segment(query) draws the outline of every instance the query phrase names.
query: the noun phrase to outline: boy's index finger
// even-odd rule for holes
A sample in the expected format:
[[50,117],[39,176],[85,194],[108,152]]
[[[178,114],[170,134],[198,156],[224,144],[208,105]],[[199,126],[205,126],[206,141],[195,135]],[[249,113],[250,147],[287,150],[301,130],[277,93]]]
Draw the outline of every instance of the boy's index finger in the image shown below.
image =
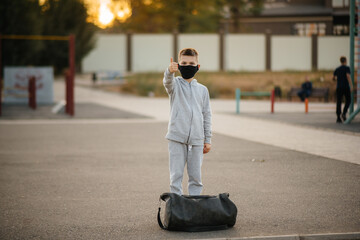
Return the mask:
[[170,63],[173,63],[173,58],[171,56]]

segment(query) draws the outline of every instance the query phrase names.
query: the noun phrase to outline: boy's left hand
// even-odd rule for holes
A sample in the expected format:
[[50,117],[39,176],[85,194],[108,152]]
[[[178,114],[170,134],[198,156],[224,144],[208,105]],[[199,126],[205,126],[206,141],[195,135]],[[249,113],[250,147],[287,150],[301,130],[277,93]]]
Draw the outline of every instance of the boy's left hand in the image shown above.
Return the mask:
[[205,154],[209,152],[211,148],[211,144],[206,143],[204,144],[203,153]]

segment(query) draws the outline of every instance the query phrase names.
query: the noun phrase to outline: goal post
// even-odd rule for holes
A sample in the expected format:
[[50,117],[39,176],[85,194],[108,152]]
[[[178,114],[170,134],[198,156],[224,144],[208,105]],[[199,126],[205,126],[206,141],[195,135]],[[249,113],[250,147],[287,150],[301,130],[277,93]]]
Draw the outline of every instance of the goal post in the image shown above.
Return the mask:
[[74,89],[75,67],[75,35],[64,36],[44,35],[2,35],[0,32],[0,117],[2,114],[2,91],[3,83],[2,48],[2,39],[17,40],[39,40],[62,41],[68,41],[69,47],[68,60],[69,64],[69,68],[65,77],[65,82],[66,86],[65,89],[66,113],[70,115],[70,116],[74,116],[75,112],[74,101]]

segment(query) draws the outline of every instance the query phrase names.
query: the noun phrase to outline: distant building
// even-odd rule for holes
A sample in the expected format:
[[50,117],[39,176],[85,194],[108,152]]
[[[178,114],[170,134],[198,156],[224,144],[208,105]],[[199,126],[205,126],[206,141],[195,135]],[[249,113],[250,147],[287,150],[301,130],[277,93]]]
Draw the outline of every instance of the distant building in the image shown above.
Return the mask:
[[244,15],[239,18],[239,29],[235,30],[230,27],[230,32],[259,33],[263,33],[270,32],[277,35],[292,35],[309,36],[313,34],[320,35],[349,35],[349,0],[265,0],[263,11],[258,15]]

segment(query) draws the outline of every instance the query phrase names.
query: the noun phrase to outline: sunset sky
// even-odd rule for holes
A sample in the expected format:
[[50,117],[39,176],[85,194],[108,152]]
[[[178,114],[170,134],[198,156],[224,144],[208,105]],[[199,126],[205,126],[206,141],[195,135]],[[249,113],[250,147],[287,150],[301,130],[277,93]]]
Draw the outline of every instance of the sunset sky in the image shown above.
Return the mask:
[[117,19],[121,21],[125,21],[129,17],[131,16],[131,10],[130,1],[126,0],[84,0],[85,3],[88,9],[89,17],[89,21],[94,23],[100,27],[105,28],[111,25],[114,19]]

